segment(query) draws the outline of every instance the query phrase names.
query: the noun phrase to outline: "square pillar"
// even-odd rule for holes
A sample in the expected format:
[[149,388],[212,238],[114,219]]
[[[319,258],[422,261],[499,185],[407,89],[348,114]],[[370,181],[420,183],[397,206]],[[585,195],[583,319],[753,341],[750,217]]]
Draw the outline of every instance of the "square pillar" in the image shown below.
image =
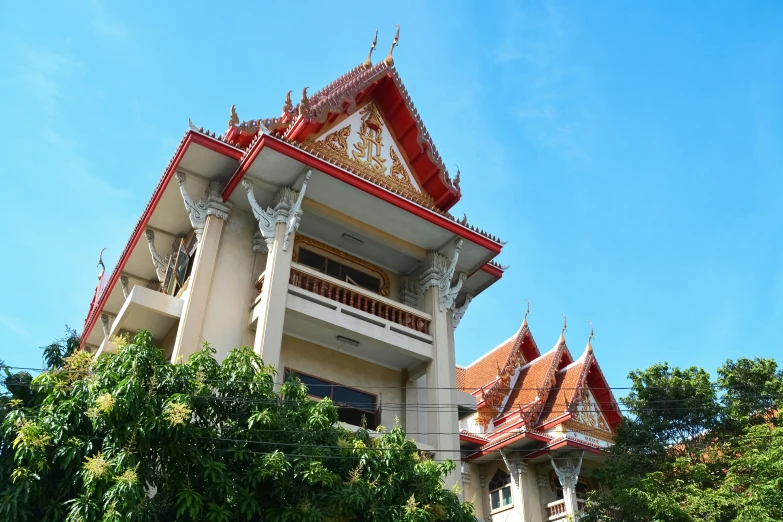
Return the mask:
[[278,373],[277,381],[282,381],[282,370],[279,366],[288,288],[289,283],[293,250],[292,248],[284,249],[284,242],[286,235],[286,223],[276,223],[273,237],[267,239],[268,251],[266,266],[260,300],[256,306],[259,312],[256,332],[253,346],[255,351],[263,360],[265,364],[274,366]]
[[172,363],[186,360],[191,355],[199,350],[201,346],[201,331],[204,319],[207,303],[209,297],[221,239],[225,222],[225,219],[216,215],[208,215],[206,221],[205,226],[200,239],[189,284],[190,289],[188,298],[184,305],[183,312],[178,328],[171,359]]

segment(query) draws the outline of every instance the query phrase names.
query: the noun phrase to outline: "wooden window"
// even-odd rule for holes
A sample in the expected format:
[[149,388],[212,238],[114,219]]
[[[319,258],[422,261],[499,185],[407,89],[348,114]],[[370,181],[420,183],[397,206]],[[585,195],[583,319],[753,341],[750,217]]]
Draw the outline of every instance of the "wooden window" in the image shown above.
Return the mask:
[[511,478],[509,474],[499,469],[494,475],[489,484],[491,507],[491,511],[493,511],[510,506],[513,504],[511,489]]
[[298,259],[300,263],[340,280],[366,289],[379,294],[381,287],[381,280],[378,278],[349,266],[307,249],[300,247]]
[[338,408],[338,417],[340,421],[357,426],[362,425],[362,418],[366,418],[367,428],[374,429],[380,424],[380,410],[376,395],[364,392],[323,379],[286,368],[284,376],[286,381],[292,378],[297,378],[307,387],[309,395],[314,398],[330,398]]

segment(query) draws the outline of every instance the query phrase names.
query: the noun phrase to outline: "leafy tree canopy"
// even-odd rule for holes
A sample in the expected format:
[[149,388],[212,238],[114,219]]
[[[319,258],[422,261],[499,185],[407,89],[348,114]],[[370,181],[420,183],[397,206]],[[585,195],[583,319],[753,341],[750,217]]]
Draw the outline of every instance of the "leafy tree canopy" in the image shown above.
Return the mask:
[[26,396],[7,396],[0,429],[0,520],[88,522],[107,521],[384,521],[473,521],[472,506],[442,487],[442,477],[455,469],[452,462],[436,462],[421,456],[399,426],[376,438],[363,429],[355,433],[336,427],[337,409],[328,399],[312,402],[301,382],[289,380],[276,392],[271,369],[249,348],[236,349],[220,364],[208,344],[182,364],[169,364],[153,344],[150,334],[144,331],[112,353],[94,362],[89,354],[78,352],[64,356],[58,365],[28,382]]
[[740,359],[728,362],[718,369],[718,378],[713,382],[707,372],[695,367],[681,369],[659,364],[642,371],[631,372],[632,390],[623,401],[632,414],[622,422],[604,465],[596,474],[604,486],[603,492],[594,495],[585,521],[620,520],[631,522],[685,522],[698,521],[721,522],[767,522],[783,520],[783,376],[772,359]]

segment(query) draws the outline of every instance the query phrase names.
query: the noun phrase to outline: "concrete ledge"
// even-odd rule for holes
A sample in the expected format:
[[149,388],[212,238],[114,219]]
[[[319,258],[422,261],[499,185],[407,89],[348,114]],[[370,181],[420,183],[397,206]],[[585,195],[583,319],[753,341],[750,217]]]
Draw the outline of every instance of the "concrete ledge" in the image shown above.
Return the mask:
[[136,284],[131,291],[113,322],[109,337],[103,340],[95,357],[99,357],[103,353],[116,351],[116,347],[110,339],[124,332],[134,334],[141,330],[148,330],[158,340],[162,339],[179,320],[182,314],[184,303],[183,299],[167,295]]

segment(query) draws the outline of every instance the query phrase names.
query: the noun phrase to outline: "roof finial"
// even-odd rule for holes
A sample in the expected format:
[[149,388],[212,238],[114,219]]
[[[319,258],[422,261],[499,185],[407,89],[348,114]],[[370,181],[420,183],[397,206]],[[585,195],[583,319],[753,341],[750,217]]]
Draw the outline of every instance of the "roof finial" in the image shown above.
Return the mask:
[[105,265],[103,261],[102,260],[102,256],[103,252],[107,249],[106,248],[105,246],[100,252],[98,262],[96,266],[100,266],[101,267],[101,271],[99,275],[99,280],[100,280],[105,272]]
[[454,180],[453,184],[455,188],[456,188],[458,192],[461,192],[460,185],[460,179],[461,173],[459,168],[457,164],[457,173]]
[[372,67],[372,63],[371,56],[377,45],[378,29],[376,28],[374,40],[373,41],[371,47],[369,51],[366,59],[363,64],[363,66],[367,69],[371,68]]
[[593,323],[589,320],[587,320],[591,327],[590,334],[590,335],[588,339],[586,350],[588,353],[592,353],[593,350],[591,344],[591,340],[594,339],[594,332]]
[[523,321],[523,327],[527,326],[527,317],[529,316],[530,312],[530,303],[526,298],[525,300],[527,304],[527,309],[524,316]]
[[293,106],[291,96],[291,90],[289,90],[286,95],[285,102],[282,110],[283,114],[284,115],[293,111]]
[[234,104],[232,104],[230,111],[230,119],[228,123],[229,128],[230,127],[238,125],[240,122]]
[[558,344],[563,344],[565,343],[565,339],[564,334],[567,330],[567,320],[565,314],[560,314],[564,317],[564,322],[560,337],[559,336]]
[[400,28],[399,24],[395,24],[397,28],[396,33],[388,54],[385,59],[385,63],[389,66],[393,65],[394,61],[392,55],[394,47],[398,45],[399,38]]
[[303,115],[309,111],[309,101],[307,95],[307,89],[310,87],[304,87],[302,93],[302,98],[300,102],[299,109],[299,115]]

